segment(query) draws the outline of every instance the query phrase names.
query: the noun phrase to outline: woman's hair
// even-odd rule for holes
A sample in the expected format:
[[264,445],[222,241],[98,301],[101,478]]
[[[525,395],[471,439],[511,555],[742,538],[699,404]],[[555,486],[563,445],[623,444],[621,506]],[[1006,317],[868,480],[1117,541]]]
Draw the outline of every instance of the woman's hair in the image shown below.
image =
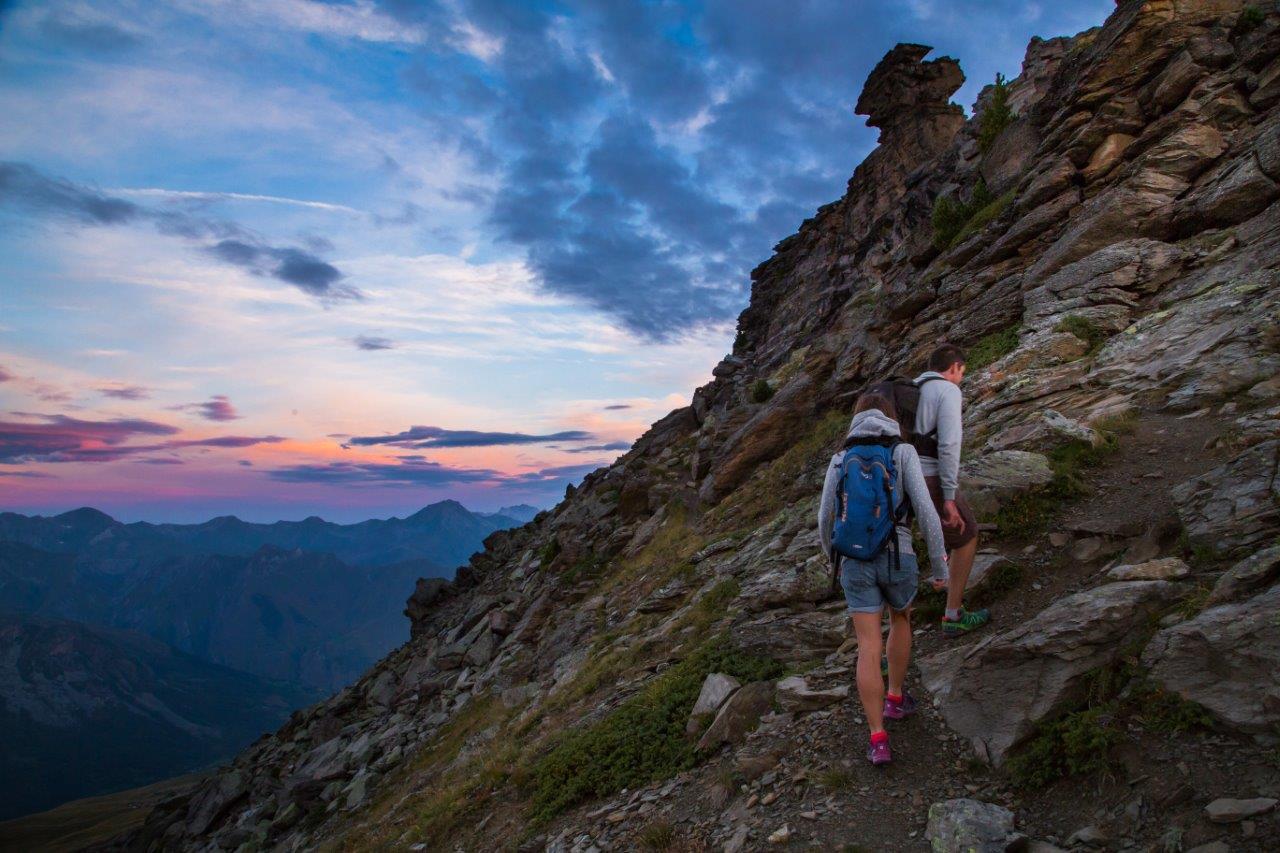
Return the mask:
[[868,392],[859,396],[855,406],[855,414],[874,409],[879,411],[886,416],[896,420],[897,416],[895,407],[890,399],[880,393]]

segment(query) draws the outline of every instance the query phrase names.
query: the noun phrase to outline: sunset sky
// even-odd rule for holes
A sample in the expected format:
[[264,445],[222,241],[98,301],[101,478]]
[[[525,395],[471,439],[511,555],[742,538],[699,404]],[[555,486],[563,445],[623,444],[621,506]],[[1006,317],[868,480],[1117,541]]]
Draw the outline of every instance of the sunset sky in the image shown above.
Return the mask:
[[320,515],[341,522],[408,512],[449,496],[482,511],[521,501],[548,507],[587,471],[613,460],[654,420],[686,402],[731,345],[735,318],[749,297],[749,271],[821,204],[836,199],[876,136],[852,110],[865,74],[896,41],[919,41],[960,59],[969,80],[956,97],[966,108],[997,71],[1016,75],[1029,37],[1069,34],[1102,22],[1113,2],[895,2],[568,2],[228,0],[0,2],[0,510],[50,513],[90,504],[123,519],[198,521],[222,513],[259,521]]

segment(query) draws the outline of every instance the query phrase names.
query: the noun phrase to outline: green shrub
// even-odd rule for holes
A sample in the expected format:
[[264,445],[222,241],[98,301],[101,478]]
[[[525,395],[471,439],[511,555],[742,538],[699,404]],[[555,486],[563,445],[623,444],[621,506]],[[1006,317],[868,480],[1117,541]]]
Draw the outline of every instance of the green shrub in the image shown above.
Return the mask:
[[931,220],[933,231],[933,240],[935,247],[942,251],[948,248],[967,220],[970,213],[966,204],[957,200],[949,195],[940,195],[935,200]]
[[1255,5],[1248,5],[1242,11],[1237,22],[1237,29],[1241,34],[1249,32],[1261,25],[1265,20],[1265,13],[1261,8]]
[[665,778],[695,765],[698,756],[683,730],[705,676],[718,671],[747,682],[776,677],[783,671],[778,662],[749,656],[729,646],[722,637],[707,643],[658,676],[646,688],[594,724],[566,732],[530,769],[529,782],[533,793],[529,820],[538,826],[586,799],[610,795],[624,788],[634,788]]
[[980,151],[985,154],[990,148],[996,139],[1012,122],[1016,117],[1008,103],[1009,92],[1006,80],[1002,74],[997,73],[991,98],[980,116],[978,142]]
[[1093,773],[1108,769],[1113,761],[1111,753],[1120,737],[1115,721],[1116,708],[1114,702],[1068,713],[1051,722],[1039,725],[1035,735],[1006,763],[1007,771],[1019,787],[1039,789],[1067,776]]
[[752,401],[758,404],[766,402],[774,396],[775,390],[766,379],[762,378],[757,380],[752,385],[750,389],[750,396]]
[[1092,356],[1100,350],[1109,336],[1107,332],[1087,317],[1076,315],[1071,315],[1066,317],[1057,324],[1056,331],[1070,333],[1086,343],[1088,348],[1085,355]]
[[553,535],[544,545],[540,552],[540,565],[545,568],[548,565],[559,555],[561,548],[557,538]]
[[1213,717],[1203,706],[1189,701],[1150,682],[1144,680],[1136,683],[1128,700],[1134,708],[1134,715],[1148,730],[1165,733],[1178,733],[1201,729],[1212,729]]
[[962,201],[948,195],[938,197],[935,201],[931,219],[934,247],[944,251],[971,237],[1002,213],[1014,197],[1012,190],[999,197],[993,195],[980,177],[970,193],[968,201]]
[[969,371],[976,371],[981,370],[1016,349],[1018,342],[1018,334],[1019,330],[1017,326],[1010,327],[986,335],[966,351],[966,366]]

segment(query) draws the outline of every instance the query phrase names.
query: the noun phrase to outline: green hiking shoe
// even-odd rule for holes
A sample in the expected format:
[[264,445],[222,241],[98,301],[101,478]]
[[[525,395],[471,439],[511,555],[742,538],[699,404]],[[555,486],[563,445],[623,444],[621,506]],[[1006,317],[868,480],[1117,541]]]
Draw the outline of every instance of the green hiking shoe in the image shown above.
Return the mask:
[[990,622],[990,615],[988,609],[981,609],[973,611],[961,609],[959,619],[954,620],[948,619],[944,616],[942,622],[942,630],[945,637],[952,638],[961,637],[978,629]]

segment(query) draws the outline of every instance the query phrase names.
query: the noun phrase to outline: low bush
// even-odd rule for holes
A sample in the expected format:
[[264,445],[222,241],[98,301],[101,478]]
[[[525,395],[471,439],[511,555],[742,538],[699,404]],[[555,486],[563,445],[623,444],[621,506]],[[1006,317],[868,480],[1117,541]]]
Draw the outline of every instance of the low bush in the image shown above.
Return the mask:
[[1255,5],[1249,5],[1244,7],[1237,21],[1236,29],[1242,34],[1249,32],[1261,25],[1265,20],[1265,12],[1259,7]]
[[1036,733],[1005,765],[1011,777],[1019,787],[1039,789],[1067,776],[1098,772],[1110,768],[1113,762],[1112,752],[1120,737],[1116,721],[1116,707],[1113,702],[1070,712],[1049,723],[1040,725]]
[[532,794],[530,821],[539,826],[580,802],[666,778],[695,765],[698,755],[683,731],[704,679],[711,672],[722,672],[746,682],[776,677],[783,671],[777,662],[746,655],[730,646],[723,637],[707,643],[658,676],[646,688],[594,724],[564,733],[544,756],[533,763],[527,780]]
[[750,388],[750,395],[752,402],[759,404],[766,402],[774,396],[775,390],[766,379],[761,378],[755,381]]
[[986,335],[966,351],[966,366],[968,370],[975,372],[984,368],[1016,349],[1018,342],[1018,334],[1019,330],[1017,326],[1012,326],[1005,329]]

